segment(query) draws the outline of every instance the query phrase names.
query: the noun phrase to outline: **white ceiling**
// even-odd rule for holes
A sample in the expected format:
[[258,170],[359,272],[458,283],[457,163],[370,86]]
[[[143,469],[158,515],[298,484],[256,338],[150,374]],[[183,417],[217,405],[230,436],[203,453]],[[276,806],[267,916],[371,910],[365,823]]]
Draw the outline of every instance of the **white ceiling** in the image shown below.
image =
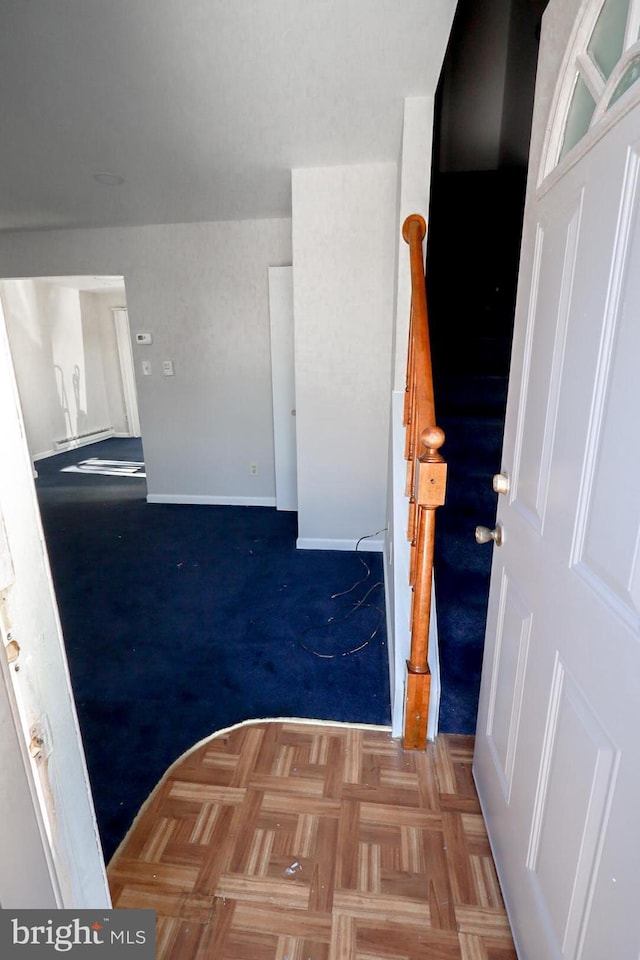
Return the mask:
[[[56,0],[1,0],[0,51],[0,229],[116,225],[290,216],[290,171],[292,167],[396,160],[399,155],[403,97],[434,93],[454,0]],[[126,180],[116,187],[97,183],[94,173],[113,172]]]

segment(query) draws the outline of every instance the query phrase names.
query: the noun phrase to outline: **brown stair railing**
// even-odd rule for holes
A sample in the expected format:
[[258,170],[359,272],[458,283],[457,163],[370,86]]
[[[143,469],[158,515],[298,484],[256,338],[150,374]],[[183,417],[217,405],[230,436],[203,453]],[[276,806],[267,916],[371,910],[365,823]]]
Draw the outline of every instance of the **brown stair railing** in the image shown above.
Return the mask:
[[402,236],[409,245],[412,289],[404,418],[406,433],[405,455],[408,462],[406,494],[409,498],[408,538],[411,542],[410,583],[413,593],[411,619],[411,643],[410,658],[407,662],[405,717],[403,747],[410,749],[425,750],[427,742],[427,726],[431,679],[428,663],[436,509],[445,502],[447,466],[440,452],[445,438],[443,430],[436,425],[432,369],[422,242],[426,233],[426,223],[420,215],[414,214],[405,219]]

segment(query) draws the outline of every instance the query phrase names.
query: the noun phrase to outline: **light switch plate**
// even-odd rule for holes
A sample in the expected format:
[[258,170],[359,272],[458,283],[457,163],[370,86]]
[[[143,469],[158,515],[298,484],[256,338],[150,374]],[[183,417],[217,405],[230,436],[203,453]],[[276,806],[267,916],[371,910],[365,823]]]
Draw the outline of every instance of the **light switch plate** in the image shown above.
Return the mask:
[[164,376],[174,376],[174,365],[172,360],[166,360],[162,362],[162,370]]

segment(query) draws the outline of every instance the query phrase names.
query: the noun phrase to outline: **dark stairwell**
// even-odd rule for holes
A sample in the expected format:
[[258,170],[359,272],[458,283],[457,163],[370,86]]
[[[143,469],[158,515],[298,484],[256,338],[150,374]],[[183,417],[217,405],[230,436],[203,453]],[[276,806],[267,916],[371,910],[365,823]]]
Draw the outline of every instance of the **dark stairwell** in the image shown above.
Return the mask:
[[443,732],[474,733],[482,660],[492,552],[492,547],[475,543],[474,532],[476,524],[494,525],[497,498],[492,489],[492,476],[499,472],[511,344],[525,180],[524,172],[512,170],[438,174],[433,179],[427,266],[427,283],[437,419],[447,435],[443,451],[449,465],[447,502],[439,511],[436,528],[435,569],[442,680],[440,728]]
[[431,331],[437,421],[447,433],[442,452],[449,465],[446,504],[438,510],[435,550],[435,574],[442,682],[440,729],[444,732],[475,733],[493,545],[475,543],[475,525],[494,527],[497,497],[492,488],[492,476],[501,470],[501,452],[510,357],[540,23],[547,0],[459,0],[437,96],[427,254],[427,296]]

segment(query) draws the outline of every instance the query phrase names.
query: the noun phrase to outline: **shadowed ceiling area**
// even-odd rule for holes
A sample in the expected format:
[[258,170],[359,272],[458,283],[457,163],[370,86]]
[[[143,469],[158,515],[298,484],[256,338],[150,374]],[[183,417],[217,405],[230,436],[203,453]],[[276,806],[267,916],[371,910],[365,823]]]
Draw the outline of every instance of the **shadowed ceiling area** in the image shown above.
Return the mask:
[[[427,52],[444,47],[451,0],[248,0],[65,0],[5,0],[0,38],[0,87],[2,91],[2,145],[0,149],[0,229],[109,226],[290,216],[290,168],[398,160],[404,97],[433,94],[441,57]],[[123,177],[121,184],[97,182],[95,173]]]

